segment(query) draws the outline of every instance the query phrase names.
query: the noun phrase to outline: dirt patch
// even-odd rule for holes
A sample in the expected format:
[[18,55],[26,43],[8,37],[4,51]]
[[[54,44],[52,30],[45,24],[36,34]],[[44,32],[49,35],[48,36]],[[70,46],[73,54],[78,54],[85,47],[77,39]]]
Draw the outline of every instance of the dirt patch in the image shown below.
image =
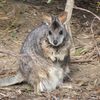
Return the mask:
[[[76,53],[71,57],[80,61],[76,63],[72,63],[71,66],[72,71],[70,77],[71,77],[70,81],[64,83],[65,87],[64,87],[57,89],[50,93],[45,93],[44,92],[42,96],[37,96],[34,94],[32,89],[28,86],[24,84],[21,84],[9,87],[4,88],[0,88],[0,99],[3,100],[34,100],[49,100],[47,99],[56,100],[99,100],[100,98],[100,65],[98,55],[98,50],[96,49],[100,49],[100,23],[96,18],[93,24],[94,37],[93,39],[93,35],[91,31],[91,24],[93,21],[94,17],[90,14],[82,11],[76,10],[74,10],[74,11],[71,22],[71,26],[76,49]],[[47,13],[48,14],[58,14],[62,11],[64,10],[65,0],[55,0],[50,4],[46,4],[45,0],[37,1],[32,0],[34,1],[32,3],[28,3],[16,0],[1,0],[0,3],[0,49],[4,50],[8,50],[12,51],[16,53],[19,53],[22,43],[27,35],[31,30],[42,22],[42,15]],[[15,57],[9,56],[11,55],[7,56],[6,54],[0,54],[0,76],[4,75],[13,74],[18,68],[18,61]],[[77,1],[77,5],[81,3]],[[94,13],[94,9],[91,8],[90,11],[91,9]],[[98,11],[96,13],[99,15]]]

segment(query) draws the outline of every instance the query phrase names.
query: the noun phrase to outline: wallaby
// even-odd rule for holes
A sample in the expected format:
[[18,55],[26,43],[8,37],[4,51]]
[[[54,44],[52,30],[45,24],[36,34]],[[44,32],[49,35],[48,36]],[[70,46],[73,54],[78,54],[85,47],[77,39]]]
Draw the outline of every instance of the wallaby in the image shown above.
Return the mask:
[[44,19],[48,20],[45,22],[48,22],[48,31],[46,31],[46,38],[44,38],[41,42],[41,47],[43,51],[45,57],[50,58],[53,63],[58,64],[58,62],[61,67],[62,68],[63,68],[66,73],[69,73],[70,71],[69,67],[70,57],[70,52],[71,42],[70,38],[71,39],[69,34],[66,29],[64,23],[65,22],[67,17],[67,13],[65,12],[61,13],[58,17],[52,16],[53,17],[45,16],[44,15]]
[[51,91],[53,90],[62,83],[63,83],[63,80],[66,75],[66,74],[70,72],[69,68],[70,56],[70,47],[71,45],[69,33],[67,31],[64,25],[64,23],[67,17],[67,13],[65,11],[64,13],[58,16],[44,16],[45,20],[46,21],[32,31],[27,37],[24,42],[21,49],[20,53],[22,56],[21,61],[20,59],[19,67],[18,71],[15,76],[11,76],[3,78],[0,79],[0,86],[7,86],[22,82],[24,81],[30,84],[34,87],[34,91],[37,93],[44,91]]

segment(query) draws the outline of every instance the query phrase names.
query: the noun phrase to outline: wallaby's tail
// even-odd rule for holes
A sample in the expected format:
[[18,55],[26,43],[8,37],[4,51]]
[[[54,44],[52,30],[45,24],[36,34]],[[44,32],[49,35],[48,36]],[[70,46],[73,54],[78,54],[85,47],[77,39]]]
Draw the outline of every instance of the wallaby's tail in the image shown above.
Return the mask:
[[0,84],[1,88],[3,86],[8,86],[12,85],[23,82],[24,80],[24,78],[23,78],[21,73],[19,72],[17,72],[17,74],[13,76],[11,76],[5,77],[0,79]]

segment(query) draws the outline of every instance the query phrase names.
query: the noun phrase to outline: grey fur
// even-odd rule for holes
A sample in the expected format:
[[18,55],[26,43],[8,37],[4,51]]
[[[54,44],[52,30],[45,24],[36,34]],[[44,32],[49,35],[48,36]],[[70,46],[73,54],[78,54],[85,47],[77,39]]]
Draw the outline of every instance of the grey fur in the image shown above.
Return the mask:
[[[40,91],[51,91],[53,90],[63,82],[63,80],[65,72],[64,70],[66,69],[67,71],[67,68],[63,68],[63,66],[68,65],[69,61],[68,62],[67,64],[65,61],[65,56],[67,56],[66,60],[68,57],[69,59],[68,51],[70,47],[70,42],[69,36],[64,26],[60,23],[57,23],[61,26],[57,27],[58,30],[63,30],[63,34],[60,38],[60,36],[58,36],[56,38],[58,42],[58,45],[55,45],[51,42],[49,41],[53,41],[50,39],[54,39],[51,37],[49,38],[47,33],[50,29],[50,26],[44,23],[41,24],[41,25],[36,28],[28,35],[23,44],[20,53],[22,55],[25,55],[23,56],[22,56],[22,60],[20,60],[19,67],[17,74],[14,76],[7,77],[0,79],[0,86],[7,86],[12,85],[18,83],[22,83],[20,82],[25,81],[33,86],[35,85],[33,84],[38,84],[39,90]],[[48,57],[49,59],[49,61],[47,60],[47,56],[45,55],[42,46],[41,48],[41,44],[44,40],[48,40],[50,43],[50,48],[53,49],[53,53],[52,51],[50,57]],[[62,43],[63,42],[64,42],[64,46],[60,48],[60,46]],[[42,71],[44,72],[40,75],[38,74],[42,72]],[[56,48],[55,48],[51,46],[55,46],[56,47]],[[58,49],[58,51],[57,51],[57,47]],[[58,47],[57,46],[59,46],[59,49]],[[44,74],[43,76],[41,75]],[[55,34],[57,35],[57,33]],[[54,56],[53,54],[54,52]]]

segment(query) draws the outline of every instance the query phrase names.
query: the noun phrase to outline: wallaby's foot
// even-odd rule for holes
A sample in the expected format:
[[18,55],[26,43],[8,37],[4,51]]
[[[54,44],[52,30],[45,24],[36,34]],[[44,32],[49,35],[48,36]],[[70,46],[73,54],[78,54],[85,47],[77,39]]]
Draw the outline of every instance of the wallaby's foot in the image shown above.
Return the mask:
[[65,70],[65,73],[68,74],[70,73],[70,69],[68,65]]
[[36,92],[38,91],[34,91],[34,94],[38,96],[42,96],[42,93],[40,91]]
[[42,93],[39,91],[40,92],[34,91],[34,94],[38,96],[42,96]]
[[39,96],[43,95],[41,93],[39,84],[35,84],[37,85],[34,85],[34,94]]
[[70,72],[69,66],[68,65],[65,69],[64,74],[64,80],[62,81],[64,81],[70,78],[68,76],[70,75],[68,75]]

